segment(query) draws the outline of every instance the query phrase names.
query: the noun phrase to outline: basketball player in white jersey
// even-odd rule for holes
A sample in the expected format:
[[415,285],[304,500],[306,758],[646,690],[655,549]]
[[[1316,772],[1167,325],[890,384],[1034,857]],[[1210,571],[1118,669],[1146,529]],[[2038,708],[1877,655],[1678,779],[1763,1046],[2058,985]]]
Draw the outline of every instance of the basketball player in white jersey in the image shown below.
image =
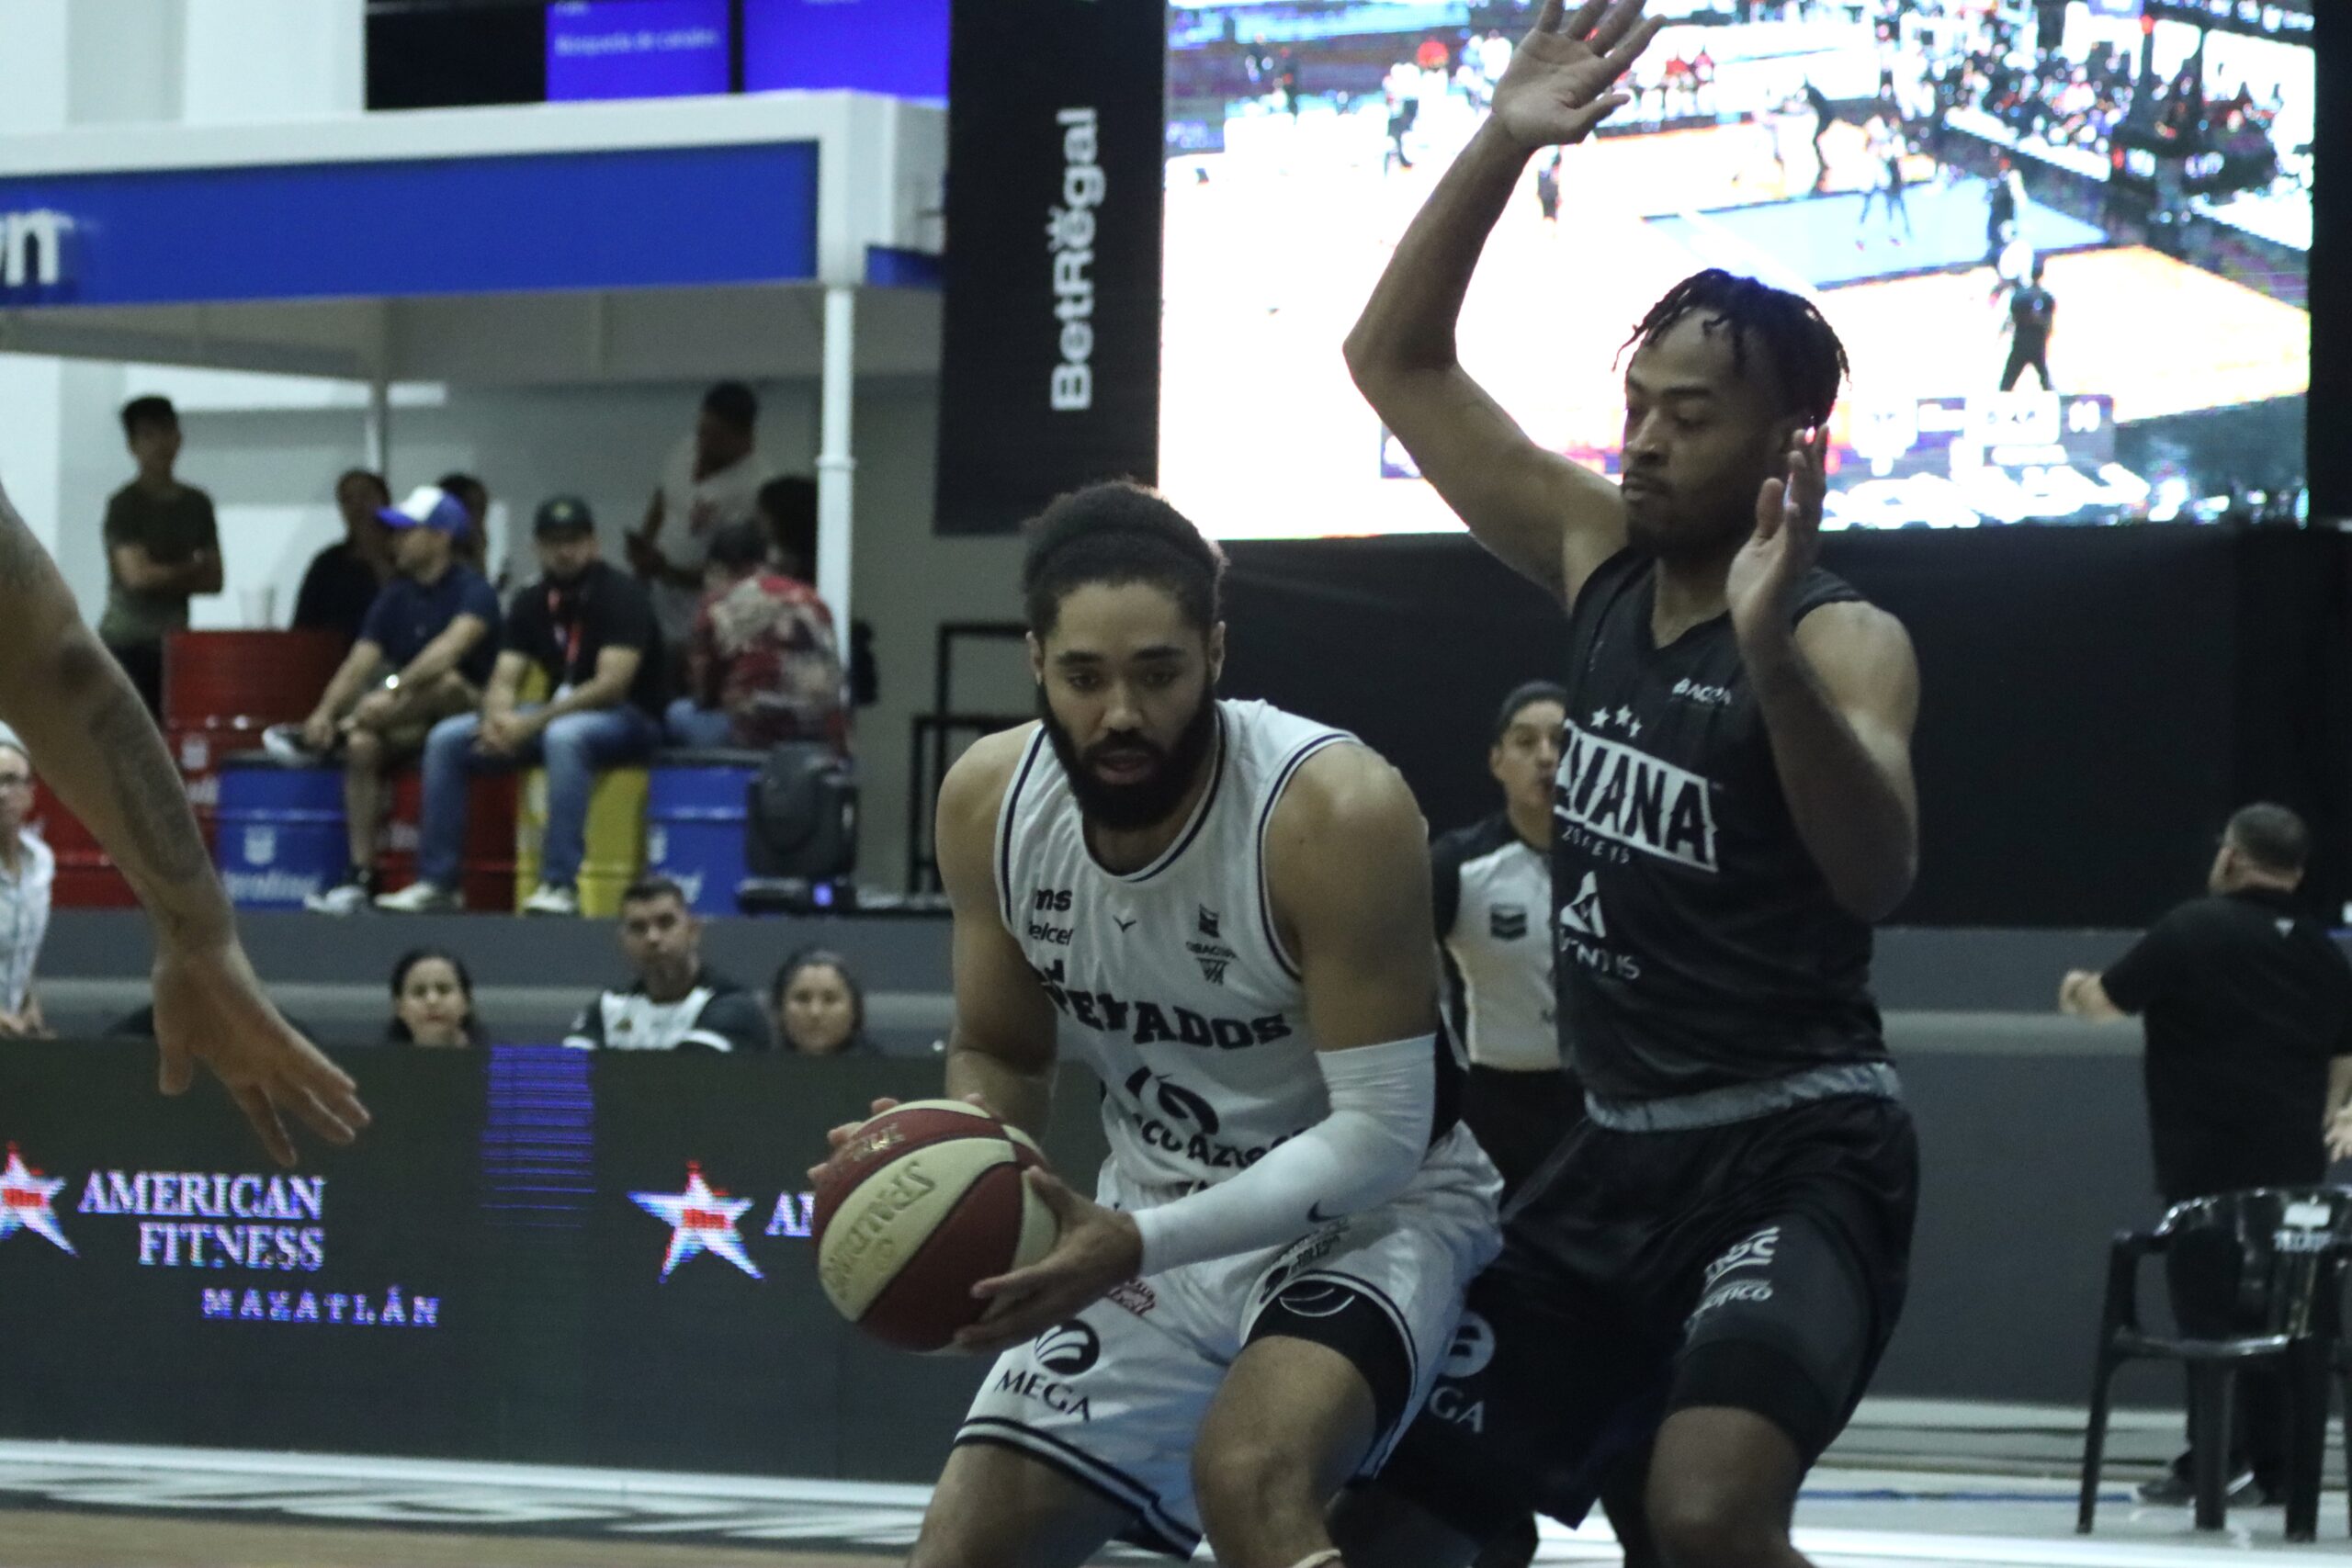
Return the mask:
[[1444,1359],[1467,1280],[1497,1249],[1496,1172],[1454,1115],[1458,1072],[1439,1030],[1425,828],[1403,780],[1353,738],[1261,704],[1215,698],[1226,636],[1216,605],[1222,557],[1180,513],[1149,491],[1112,483],[1063,497],[1037,521],[1023,575],[1041,721],[978,741],[950,771],[938,806],[938,856],[954,912],[956,1005],[945,1088],[1035,1133],[1044,1128],[1058,1041],[1098,1074],[1110,1154],[1092,1202],[1035,1172],[1062,1230],[1040,1264],[978,1286],[991,1305],[961,1346],[1007,1351],[986,1379],[936,1490],[912,1559],[922,1568],[1076,1568],[1114,1536],[1188,1557],[1204,1533],[1226,1568],[1297,1568],[1339,1562],[1322,1519],[1329,1498],[1382,1458]]

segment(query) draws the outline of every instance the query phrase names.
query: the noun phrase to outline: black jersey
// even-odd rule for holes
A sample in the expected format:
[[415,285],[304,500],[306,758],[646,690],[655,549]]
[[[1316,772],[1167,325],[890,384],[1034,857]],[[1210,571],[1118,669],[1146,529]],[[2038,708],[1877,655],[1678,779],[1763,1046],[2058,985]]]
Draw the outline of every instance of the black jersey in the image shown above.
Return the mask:
[[[1839,908],[1797,833],[1779,784],[1761,713],[1746,678],[1728,615],[1695,626],[1663,649],[1653,646],[1654,569],[1647,555],[1627,549],[1607,560],[1582,588],[1571,613],[1567,717],[1555,793],[1554,926],[1563,1048],[1589,1091],[1609,1100],[1646,1100],[1786,1077],[1815,1066],[1883,1059],[1879,1014],[1867,987],[1871,927]],[[1815,569],[1802,585],[1794,615],[1860,597],[1839,578]]]

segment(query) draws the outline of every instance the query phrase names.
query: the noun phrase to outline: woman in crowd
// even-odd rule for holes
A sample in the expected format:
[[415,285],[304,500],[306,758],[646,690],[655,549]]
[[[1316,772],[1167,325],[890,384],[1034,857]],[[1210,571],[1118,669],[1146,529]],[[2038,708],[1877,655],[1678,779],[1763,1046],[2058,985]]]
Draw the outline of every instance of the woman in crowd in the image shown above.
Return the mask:
[[397,961],[390,981],[394,1010],[387,1030],[388,1041],[431,1048],[460,1048],[482,1043],[473,1008],[471,978],[462,961],[444,949],[423,947],[410,950]]
[[863,989],[839,954],[822,949],[806,949],[785,960],[772,985],[771,1003],[776,1034],[787,1049],[807,1055],[834,1055],[865,1049],[865,1010]]

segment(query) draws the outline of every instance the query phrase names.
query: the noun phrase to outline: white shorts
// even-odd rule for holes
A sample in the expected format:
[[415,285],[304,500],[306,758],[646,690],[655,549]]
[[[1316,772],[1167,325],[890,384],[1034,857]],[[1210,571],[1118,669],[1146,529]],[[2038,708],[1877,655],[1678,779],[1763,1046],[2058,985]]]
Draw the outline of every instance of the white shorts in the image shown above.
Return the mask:
[[[1202,1538],[1190,1472],[1194,1438],[1211,1400],[1263,1310],[1283,1291],[1305,1280],[1329,1283],[1374,1304],[1392,1325],[1408,1363],[1411,1393],[1400,1416],[1374,1439],[1362,1470],[1376,1469],[1421,1404],[1452,1341],[1467,1283],[1499,1250],[1497,1172],[1466,1128],[1458,1126],[1432,1147],[1410,1187],[1385,1205],[1325,1224],[1287,1245],[1193,1264],[1123,1284],[1073,1319],[1004,1354],[991,1369],[956,1440],[1013,1447],[1135,1513],[1138,1527],[1125,1539],[1189,1558]],[[1098,1182],[1097,1201],[1130,1212],[1180,1196],[1178,1190],[1145,1187],[1107,1161]]]

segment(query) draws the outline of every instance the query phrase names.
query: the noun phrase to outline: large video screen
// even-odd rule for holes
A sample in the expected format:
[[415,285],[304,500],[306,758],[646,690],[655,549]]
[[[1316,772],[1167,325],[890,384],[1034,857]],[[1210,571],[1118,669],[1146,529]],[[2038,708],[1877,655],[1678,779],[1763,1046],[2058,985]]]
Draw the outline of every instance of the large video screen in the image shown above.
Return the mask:
[[548,6],[546,15],[547,96],[550,102],[724,94],[731,82],[729,0],[566,0]]
[[[1462,362],[1540,443],[1609,474],[1620,464],[1623,341],[1652,303],[1689,273],[1722,266],[1808,296],[1845,340],[1854,376],[1835,418],[1827,527],[2209,521],[2224,514],[2299,515],[2304,478],[2314,102],[2311,0],[1651,0],[1670,22],[1628,79],[1635,100],[1583,146],[1535,159],[1488,245],[1459,328]],[[1159,483],[1181,507],[1227,538],[1433,532],[1459,526],[1349,381],[1339,347],[1405,227],[1482,118],[1533,7],[1518,0],[1174,0],[1169,6],[1165,290]]]

